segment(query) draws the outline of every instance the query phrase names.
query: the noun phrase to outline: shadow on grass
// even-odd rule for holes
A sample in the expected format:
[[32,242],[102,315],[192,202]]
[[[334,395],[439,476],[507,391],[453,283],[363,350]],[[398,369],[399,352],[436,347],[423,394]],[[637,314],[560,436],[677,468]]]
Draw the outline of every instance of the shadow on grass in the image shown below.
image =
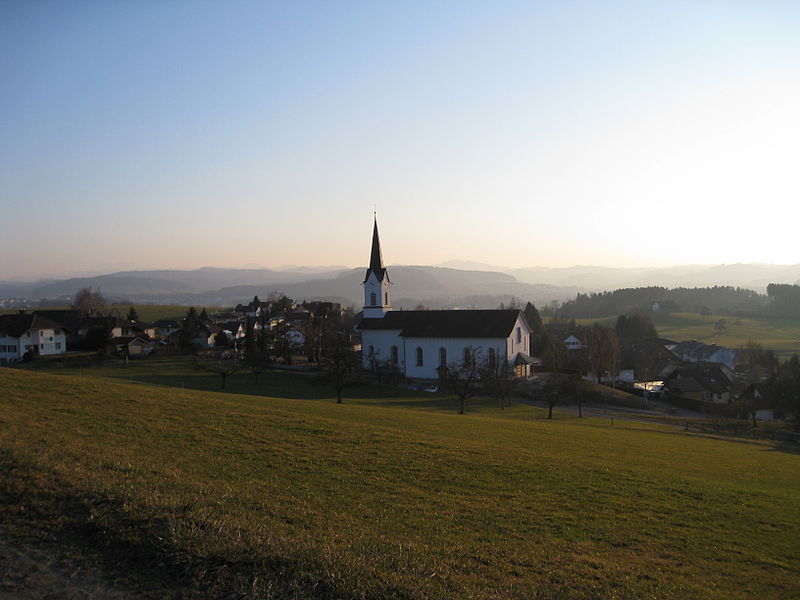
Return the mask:
[[[122,499],[111,498],[94,490],[82,490],[43,471],[0,446],[0,520],[6,540],[24,543],[81,566],[101,564],[107,584],[135,589],[147,598],[239,598],[241,589],[249,590],[247,597],[276,597],[333,598],[354,596],[345,582],[331,579],[314,554],[281,555],[268,551],[249,553],[226,538],[220,546],[230,548],[229,555],[200,551],[175,539],[174,531],[207,532],[214,536],[215,526],[191,516],[191,505],[161,509],[159,518],[147,513],[153,510],[132,507]],[[391,597],[378,583],[376,592],[361,595],[365,598]],[[209,540],[202,548],[209,548],[217,540]]]
[[720,432],[701,432],[676,428],[675,430],[663,429],[652,429],[653,433],[676,436],[677,435],[696,437],[732,443],[754,446],[760,446],[763,452],[781,452],[800,455],[800,444],[777,440],[771,440],[764,438],[745,438],[728,433]]

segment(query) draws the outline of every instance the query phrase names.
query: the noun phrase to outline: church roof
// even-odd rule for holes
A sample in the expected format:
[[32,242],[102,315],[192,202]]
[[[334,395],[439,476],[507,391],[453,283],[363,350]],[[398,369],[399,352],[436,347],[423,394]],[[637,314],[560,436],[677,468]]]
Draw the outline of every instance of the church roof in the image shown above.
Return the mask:
[[386,274],[386,270],[383,265],[383,261],[377,225],[377,220],[375,219],[374,223],[370,263],[365,275],[364,283],[366,282],[371,272],[375,273],[378,281],[382,281]]
[[363,318],[358,326],[362,330],[400,330],[402,337],[445,338],[505,338],[511,334],[521,311],[512,309],[506,310],[441,310],[419,311],[390,311],[382,318]]

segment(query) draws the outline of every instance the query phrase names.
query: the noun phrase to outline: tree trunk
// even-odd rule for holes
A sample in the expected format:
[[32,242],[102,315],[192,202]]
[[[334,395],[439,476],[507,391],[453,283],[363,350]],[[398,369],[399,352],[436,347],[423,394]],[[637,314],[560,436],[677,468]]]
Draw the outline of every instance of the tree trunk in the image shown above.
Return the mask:
[[221,374],[222,380],[222,384],[221,389],[223,389],[223,391],[226,387],[226,383],[227,375],[225,374]]
[[465,410],[465,398],[463,397],[459,397],[459,409],[458,414],[464,414]]
[[579,418],[582,418],[582,402],[579,398],[578,404],[579,414]]
[[548,419],[552,419],[552,414],[553,406],[551,405],[549,405],[548,410]]
[[337,388],[337,404],[342,404],[342,390],[339,388]]

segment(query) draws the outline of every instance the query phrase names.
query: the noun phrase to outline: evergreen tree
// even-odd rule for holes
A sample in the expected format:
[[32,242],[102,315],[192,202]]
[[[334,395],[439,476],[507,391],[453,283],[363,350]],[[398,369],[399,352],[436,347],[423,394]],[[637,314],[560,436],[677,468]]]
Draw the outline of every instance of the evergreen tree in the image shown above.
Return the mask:
[[131,305],[128,312],[126,317],[128,321],[138,321],[139,319],[138,313],[135,308],[135,307]]
[[540,315],[534,304],[528,301],[524,310],[524,314],[534,334],[539,334],[542,330],[542,320]]

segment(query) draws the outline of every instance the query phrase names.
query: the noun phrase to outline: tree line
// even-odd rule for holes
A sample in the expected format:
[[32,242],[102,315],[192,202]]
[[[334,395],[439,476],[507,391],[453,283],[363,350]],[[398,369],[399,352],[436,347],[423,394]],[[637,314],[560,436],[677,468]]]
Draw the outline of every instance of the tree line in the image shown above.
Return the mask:
[[597,293],[577,294],[575,299],[564,302],[557,306],[547,306],[542,312],[548,316],[559,316],[569,318],[597,318],[639,310],[651,310],[654,303],[658,303],[658,309],[664,311],[678,311],[721,314],[752,313],[766,310],[769,304],[768,297],[752,290],[738,287],[718,286],[703,288],[668,288],[657,286],[649,287],[625,288]]

